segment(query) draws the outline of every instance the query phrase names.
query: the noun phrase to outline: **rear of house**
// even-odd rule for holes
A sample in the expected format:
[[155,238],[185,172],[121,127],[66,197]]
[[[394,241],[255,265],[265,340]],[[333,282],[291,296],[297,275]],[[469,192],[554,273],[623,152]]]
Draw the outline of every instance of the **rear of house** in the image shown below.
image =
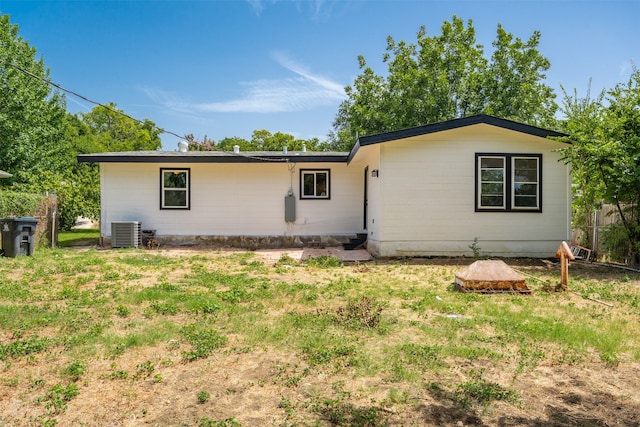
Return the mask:
[[120,221],[139,221],[143,228],[155,230],[159,239],[165,243],[192,244],[220,243],[251,248],[301,246],[316,242],[339,244],[358,234],[367,235],[367,249],[376,256],[447,256],[474,255],[478,250],[486,255],[512,257],[519,256],[552,257],[560,241],[569,239],[571,234],[571,183],[569,167],[563,163],[557,150],[566,144],[548,138],[562,134],[486,115],[480,115],[360,138],[350,153],[291,152],[287,153],[165,152],[101,153],[78,156],[80,161],[100,162],[102,207],[101,231],[106,243],[111,239],[111,224]]

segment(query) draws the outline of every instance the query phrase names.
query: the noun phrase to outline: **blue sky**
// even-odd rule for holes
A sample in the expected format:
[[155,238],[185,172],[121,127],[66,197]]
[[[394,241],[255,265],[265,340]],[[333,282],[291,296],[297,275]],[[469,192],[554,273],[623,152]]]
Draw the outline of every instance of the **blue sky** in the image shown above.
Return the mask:
[[[103,103],[114,102],[130,116],[150,119],[159,126],[180,135],[191,133],[200,138],[206,135],[215,140],[235,136],[249,139],[255,129],[286,132],[300,138],[326,138],[344,95],[344,86],[351,84],[359,73],[357,56],[362,54],[380,75],[387,69],[382,62],[387,36],[413,43],[420,25],[426,25],[428,35],[439,35],[442,22],[454,16],[473,20],[478,42],[485,46],[485,55],[489,58],[498,23],[514,35],[527,40],[534,30],[542,31],[540,50],[552,62],[546,81],[561,97],[560,86],[584,96],[591,78],[593,94],[627,80],[633,63],[640,66],[640,0],[615,1],[484,0],[341,0],[75,1],[0,0],[0,13],[10,15],[12,23],[19,25],[19,35],[34,47],[50,69],[53,81],[86,97]],[[94,105],[67,95],[69,112],[88,112]],[[180,138],[163,134],[163,147],[174,151]]]

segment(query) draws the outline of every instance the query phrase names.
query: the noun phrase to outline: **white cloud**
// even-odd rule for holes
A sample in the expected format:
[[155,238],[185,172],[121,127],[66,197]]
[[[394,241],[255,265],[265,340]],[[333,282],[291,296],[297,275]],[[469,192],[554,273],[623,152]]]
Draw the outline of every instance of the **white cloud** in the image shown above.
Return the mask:
[[264,9],[263,1],[261,0],[246,0],[250,5],[256,14],[256,15],[260,15]]
[[239,84],[246,89],[240,98],[231,100],[196,103],[185,102],[183,98],[155,89],[145,88],[144,90],[151,99],[161,104],[166,108],[184,113],[212,112],[221,113],[269,113],[292,112],[312,109],[318,107],[335,104],[345,99],[345,93],[342,85],[325,77],[315,74],[282,53],[274,53],[273,57],[282,66],[295,75],[280,79],[262,79]]
[[314,75],[301,65],[296,63],[281,52],[275,52],[273,55],[274,59],[282,66],[295,73],[307,80],[314,83],[323,88],[328,92],[333,92],[337,95],[339,94],[340,98],[344,98],[344,86],[320,76]]
[[293,4],[299,13],[307,13],[313,19],[326,18],[331,15],[331,11],[336,0],[245,0],[251,7],[256,15],[260,16],[265,9],[270,5],[281,3]]

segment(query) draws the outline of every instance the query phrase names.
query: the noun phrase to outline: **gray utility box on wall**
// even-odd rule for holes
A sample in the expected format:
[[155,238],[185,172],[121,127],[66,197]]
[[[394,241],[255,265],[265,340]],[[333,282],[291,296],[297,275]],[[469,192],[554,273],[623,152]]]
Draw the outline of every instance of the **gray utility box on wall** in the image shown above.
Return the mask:
[[295,222],[296,218],[295,203],[295,196],[291,194],[285,196],[285,222]]
[[12,218],[0,219],[0,225],[2,240],[2,249],[5,257],[16,257],[21,255],[25,255],[29,256],[33,255],[35,247],[35,237],[36,227],[38,223],[38,219],[31,217],[16,217]]

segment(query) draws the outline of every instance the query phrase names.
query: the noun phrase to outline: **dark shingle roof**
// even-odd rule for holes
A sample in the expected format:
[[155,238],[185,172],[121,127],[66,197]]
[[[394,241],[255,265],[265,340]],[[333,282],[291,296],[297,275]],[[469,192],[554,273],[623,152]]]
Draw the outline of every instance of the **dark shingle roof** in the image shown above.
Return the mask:
[[568,135],[559,132],[525,124],[484,114],[481,114],[472,116],[444,121],[431,124],[414,127],[383,133],[360,137],[349,155],[349,161],[351,160],[360,147],[382,143],[390,141],[412,137],[450,130],[478,124],[486,124],[531,135],[545,138],[548,137],[564,137]]
[[78,161],[90,163],[109,162],[158,163],[239,163],[294,162],[298,163],[311,162],[347,162],[348,152],[305,152],[291,151],[286,153],[270,151],[256,152],[243,152],[237,153],[222,151],[191,151],[187,152],[173,151],[134,151],[132,152],[110,152],[78,155]]

